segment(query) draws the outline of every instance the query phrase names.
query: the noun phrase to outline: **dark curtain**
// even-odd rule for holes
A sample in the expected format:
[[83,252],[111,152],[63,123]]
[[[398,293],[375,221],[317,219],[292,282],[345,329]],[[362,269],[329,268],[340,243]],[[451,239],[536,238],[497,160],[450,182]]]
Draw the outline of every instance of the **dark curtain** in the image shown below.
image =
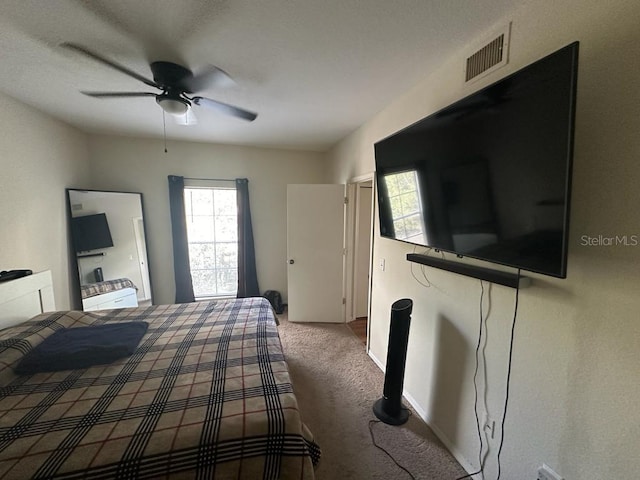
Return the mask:
[[173,244],[174,271],[176,290],[175,303],[187,303],[195,301],[190,268],[184,197],[184,177],[168,175],[171,221]]
[[245,178],[235,180],[237,194],[238,216],[238,287],[237,298],[256,296],[260,296],[260,292],[258,284],[256,268],[255,252],[251,218],[248,184],[248,180]]

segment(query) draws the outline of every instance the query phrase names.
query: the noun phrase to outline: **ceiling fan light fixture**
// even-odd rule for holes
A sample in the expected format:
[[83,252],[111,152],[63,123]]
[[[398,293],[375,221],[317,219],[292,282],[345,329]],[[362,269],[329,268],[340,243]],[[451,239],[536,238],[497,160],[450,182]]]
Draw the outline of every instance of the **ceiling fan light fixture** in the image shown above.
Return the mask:
[[189,109],[191,105],[189,101],[180,97],[173,97],[165,95],[160,95],[155,98],[157,102],[165,112],[172,115],[179,116],[184,115]]
[[[188,68],[175,63],[164,61],[151,62],[150,66],[153,76],[152,80],[141,75],[80,45],[66,42],[61,46],[74,51],[161,91],[161,93],[143,92],[81,92],[86,95],[97,98],[125,98],[154,96],[158,105],[162,108],[164,112],[178,118],[184,117],[191,110],[192,102],[210,109],[248,121],[254,121],[258,114],[229,104],[204,97],[192,97],[188,96],[214,84],[220,86],[227,86],[235,83],[226,72],[219,68],[211,65],[195,76]],[[187,119],[185,123],[194,123]]]

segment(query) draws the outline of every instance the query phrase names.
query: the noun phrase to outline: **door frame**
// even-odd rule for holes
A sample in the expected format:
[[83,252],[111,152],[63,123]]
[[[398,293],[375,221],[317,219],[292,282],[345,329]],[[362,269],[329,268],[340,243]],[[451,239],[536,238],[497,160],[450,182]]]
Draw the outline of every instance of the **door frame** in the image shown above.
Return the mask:
[[151,292],[150,277],[148,267],[148,254],[146,246],[146,242],[144,228],[144,222],[143,217],[132,217],[134,235],[138,257],[138,267],[139,267],[142,280],[142,298],[139,299],[145,301],[151,299]]
[[[374,171],[366,174],[352,178],[347,183],[347,203],[345,225],[345,241],[346,249],[344,286],[345,290],[345,323],[354,320],[355,304],[355,280],[357,237],[359,233],[357,228],[358,210],[358,187],[362,184],[371,182],[373,188],[371,200],[371,226],[369,248],[369,277],[368,294],[367,315],[370,320],[372,273],[374,238],[374,226],[376,207],[375,203],[376,189],[374,175]],[[367,349],[369,343],[367,338]]]

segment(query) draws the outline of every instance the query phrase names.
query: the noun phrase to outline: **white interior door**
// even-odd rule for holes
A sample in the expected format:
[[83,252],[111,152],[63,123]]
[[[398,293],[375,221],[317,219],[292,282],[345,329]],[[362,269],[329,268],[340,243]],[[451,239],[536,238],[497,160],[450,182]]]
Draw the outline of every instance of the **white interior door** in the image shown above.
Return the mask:
[[344,322],[343,290],[344,254],[344,209],[345,185],[315,185],[288,185],[287,194],[287,237],[288,263],[288,320],[296,322]]

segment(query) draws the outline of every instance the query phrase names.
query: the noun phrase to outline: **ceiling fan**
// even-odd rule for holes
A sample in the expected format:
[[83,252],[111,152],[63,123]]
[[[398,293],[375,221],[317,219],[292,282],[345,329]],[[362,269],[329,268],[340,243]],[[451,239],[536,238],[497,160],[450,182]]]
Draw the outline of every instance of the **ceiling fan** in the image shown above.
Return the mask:
[[196,75],[187,68],[171,62],[161,61],[151,62],[150,67],[153,77],[153,81],[78,44],[66,42],[61,44],[61,47],[77,52],[123,73],[161,91],[159,92],[101,92],[81,91],[85,95],[98,98],[113,98],[153,96],[164,112],[177,116],[181,116],[187,113],[193,104],[204,107],[249,121],[254,121],[257,117],[256,113],[228,104],[204,97],[190,95],[211,86],[228,86],[234,83],[230,76],[220,68],[213,66],[209,66],[201,72]]

